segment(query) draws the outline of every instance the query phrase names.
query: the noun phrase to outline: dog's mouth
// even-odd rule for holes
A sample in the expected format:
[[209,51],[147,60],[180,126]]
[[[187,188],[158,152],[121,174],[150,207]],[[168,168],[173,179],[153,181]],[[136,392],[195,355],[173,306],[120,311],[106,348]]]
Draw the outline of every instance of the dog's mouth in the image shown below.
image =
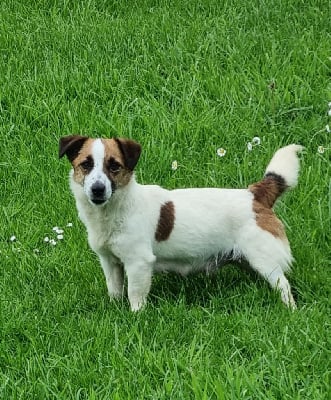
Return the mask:
[[106,199],[100,198],[92,198],[91,201],[94,205],[101,205],[106,203]]

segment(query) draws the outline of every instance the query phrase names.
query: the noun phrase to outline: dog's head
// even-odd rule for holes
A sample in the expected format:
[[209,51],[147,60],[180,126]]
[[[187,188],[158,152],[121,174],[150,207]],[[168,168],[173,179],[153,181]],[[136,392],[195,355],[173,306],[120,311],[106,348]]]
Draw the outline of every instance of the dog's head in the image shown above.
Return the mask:
[[59,142],[59,157],[67,156],[73,167],[73,177],[74,181],[82,186],[85,194],[90,202],[95,205],[102,205],[106,204],[116,190],[128,184],[130,180],[141,153],[141,145],[132,140],[119,138],[103,139],[92,139],[88,137],[77,135],[62,137]]

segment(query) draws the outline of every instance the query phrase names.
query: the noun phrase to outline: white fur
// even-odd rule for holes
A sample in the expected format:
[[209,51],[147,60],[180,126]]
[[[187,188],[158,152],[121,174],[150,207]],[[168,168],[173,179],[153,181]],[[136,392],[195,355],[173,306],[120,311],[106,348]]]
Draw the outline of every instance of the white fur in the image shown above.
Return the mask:
[[[71,171],[70,183],[80,217],[87,228],[89,245],[98,255],[104,272],[110,297],[120,297],[123,293],[124,271],[128,279],[128,295],[132,310],[137,311],[145,304],[150,288],[153,271],[173,270],[184,275],[190,272],[215,268],[221,259],[231,254],[233,258],[243,258],[275,288],[280,290],[283,302],[288,306],[295,307],[289,284],[283,273],[288,270],[292,260],[291,251],[287,241],[276,237],[256,225],[256,217],[252,209],[253,195],[248,189],[191,189],[167,190],[158,186],[138,184],[133,175],[128,185],[116,190],[104,205],[96,206],[89,201],[88,182],[105,178],[100,171],[99,161],[103,160],[102,148],[97,140],[93,148],[93,156],[97,161],[90,180],[85,182],[84,188],[73,180]],[[293,171],[298,172],[297,159],[293,156],[297,148],[292,145],[278,151],[266,170],[281,174],[290,185],[296,180]],[[173,202],[175,210],[175,224],[168,240],[157,242],[155,237],[161,206],[169,201]]]
[[92,150],[92,156],[94,163],[94,167],[92,171],[87,175],[84,181],[84,191],[87,197],[91,202],[92,194],[91,189],[93,185],[98,182],[105,185],[105,199],[107,200],[111,197],[112,193],[111,183],[103,171],[104,157],[105,156],[104,151],[105,151],[103,143],[100,139],[96,139],[93,143]]
[[299,171],[299,160],[296,153],[303,151],[304,147],[299,145],[291,144],[280,149],[275,153],[270,162],[266,170],[266,173],[275,173],[281,176],[285,179],[286,184],[290,187],[295,187],[297,184],[298,175]]

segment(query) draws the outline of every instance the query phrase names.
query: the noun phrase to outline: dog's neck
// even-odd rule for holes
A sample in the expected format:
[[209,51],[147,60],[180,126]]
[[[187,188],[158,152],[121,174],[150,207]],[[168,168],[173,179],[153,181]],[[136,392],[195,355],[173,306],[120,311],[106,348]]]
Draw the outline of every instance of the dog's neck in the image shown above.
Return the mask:
[[109,212],[116,212],[116,213],[122,209],[125,209],[132,206],[135,198],[134,193],[137,189],[139,185],[136,180],[133,173],[130,180],[125,186],[116,188],[116,189],[109,200],[105,206],[109,209]]

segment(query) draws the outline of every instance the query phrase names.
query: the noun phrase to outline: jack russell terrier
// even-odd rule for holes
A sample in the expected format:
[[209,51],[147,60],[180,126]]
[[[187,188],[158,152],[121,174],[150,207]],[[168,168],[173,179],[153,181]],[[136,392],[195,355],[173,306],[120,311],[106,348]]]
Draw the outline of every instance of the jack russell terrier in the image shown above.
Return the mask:
[[168,190],[155,185],[142,185],[137,183],[133,171],[141,154],[141,145],[132,140],[120,138],[94,139],[84,136],[74,135],[61,138],[59,144],[59,157],[67,156],[73,167],[70,173],[70,183],[80,218],[87,228],[89,245],[98,256],[105,276],[110,299],[122,296],[125,272],[128,282],[128,297],[132,311],[138,311],[145,305],[154,271],[175,271],[183,275],[199,271],[212,271],[226,263],[244,260],[276,289],[280,292],[282,301],[293,310],[296,306],[289,283],[284,274],[290,269],[292,255],[283,224],[275,215],[272,208],[276,200],[283,192],[297,184],[299,165],[297,154],[304,147],[292,144],[277,150],[267,168],[263,179],[245,189],[199,188]]

